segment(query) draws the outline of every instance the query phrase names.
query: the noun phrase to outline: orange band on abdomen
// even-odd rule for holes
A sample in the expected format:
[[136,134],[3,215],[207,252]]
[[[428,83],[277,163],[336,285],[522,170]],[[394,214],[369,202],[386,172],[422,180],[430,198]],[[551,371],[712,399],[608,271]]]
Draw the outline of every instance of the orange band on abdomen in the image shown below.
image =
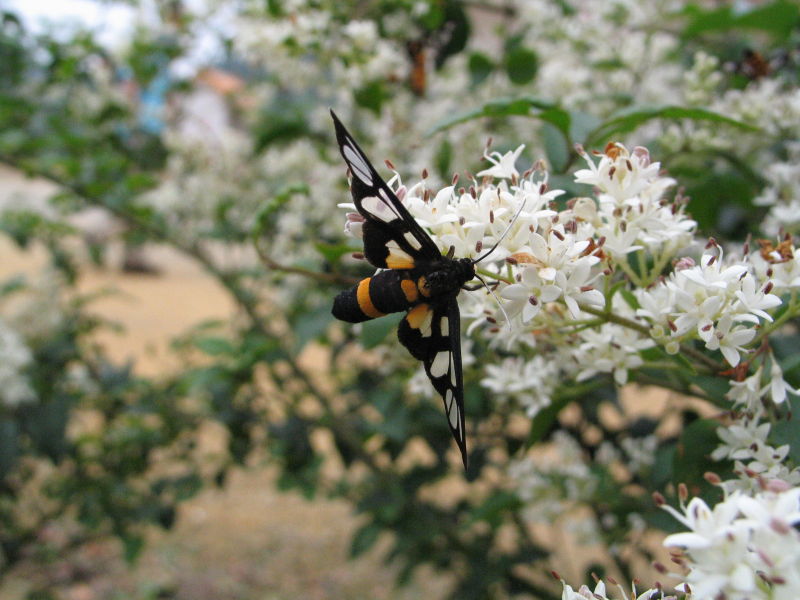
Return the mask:
[[419,294],[417,287],[414,281],[410,279],[403,279],[400,283],[403,292],[408,302],[412,303],[417,301]]
[[377,310],[371,300],[369,289],[371,278],[365,278],[358,284],[357,293],[357,300],[360,310],[367,316],[373,318],[381,317],[385,314]]

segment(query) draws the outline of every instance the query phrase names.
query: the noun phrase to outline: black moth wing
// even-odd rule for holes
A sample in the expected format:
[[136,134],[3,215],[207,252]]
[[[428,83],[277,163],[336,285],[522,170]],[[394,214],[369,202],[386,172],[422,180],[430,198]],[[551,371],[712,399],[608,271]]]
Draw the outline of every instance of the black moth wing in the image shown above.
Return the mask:
[[[416,221],[381,177],[359,146],[332,110],[337,140],[342,155],[352,174],[351,191],[357,210],[366,220],[363,230],[365,257],[375,266],[381,268],[413,268],[415,259],[436,260],[441,258],[441,253],[435,243]],[[390,255],[395,255],[396,261],[386,261]]]
[[426,374],[443,401],[448,425],[460,451],[465,469],[468,461],[467,456],[464,405],[464,394],[460,334],[460,315],[457,299],[453,297],[444,302],[431,305],[421,304],[413,308],[399,324],[398,335],[401,342],[415,358],[423,362]]

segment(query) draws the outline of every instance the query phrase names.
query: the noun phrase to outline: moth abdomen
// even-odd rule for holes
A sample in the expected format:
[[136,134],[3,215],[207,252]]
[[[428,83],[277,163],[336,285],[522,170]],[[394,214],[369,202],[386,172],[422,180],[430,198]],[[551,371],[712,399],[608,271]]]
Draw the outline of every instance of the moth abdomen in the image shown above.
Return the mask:
[[361,322],[387,314],[407,310],[417,302],[419,295],[416,283],[411,279],[407,271],[387,270],[379,273],[372,277],[364,279],[352,288],[339,294],[335,297],[332,311],[333,316],[340,320],[353,323]]

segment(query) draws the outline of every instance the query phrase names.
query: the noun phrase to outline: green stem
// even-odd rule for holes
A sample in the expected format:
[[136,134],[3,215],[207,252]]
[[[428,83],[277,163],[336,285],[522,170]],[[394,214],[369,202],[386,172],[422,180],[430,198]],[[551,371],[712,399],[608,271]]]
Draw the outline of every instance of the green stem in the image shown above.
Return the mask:
[[480,269],[480,268],[475,271],[483,277],[497,281],[501,281],[505,283],[510,284],[514,283],[513,279],[501,276],[497,273],[492,272],[485,269]]
[[[604,318],[606,321],[617,324],[636,331],[647,337],[651,337],[649,327],[610,312],[608,309],[599,309],[592,306],[581,303],[579,305],[582,311]],[[709,357],[693,348],[685,344],[681,344],[681,353],[691,358],[696,362],[704,365],[707,370],[712,373],[717,373],[725,369],[724,367]]]

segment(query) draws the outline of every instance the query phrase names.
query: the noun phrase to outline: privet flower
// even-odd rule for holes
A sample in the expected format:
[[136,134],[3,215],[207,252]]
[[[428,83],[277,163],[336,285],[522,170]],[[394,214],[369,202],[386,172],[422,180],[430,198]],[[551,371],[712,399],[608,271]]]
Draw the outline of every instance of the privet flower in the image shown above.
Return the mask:
[[0,405],[9,408],[14,408],[22,404],[33,402],[36,397],[24,370],[31,364],[33,358],[32,353],[19,334],[4,321],[0,318]]
[[[661,588],[651,588],[641,592],[637,592],[637,586],[635,582],[631,584],[630,594],[623,586],[617,583],[618,594],[610,595],[603,580],[598,580],[593,590],[586,585],[581,585],[579,589],[576,591],[562,580],[563,589],[562,594],[562,600],[677,600],[677,596],[671,595],[667,595]],[[681,595],[682,600],[693,600],[694,596],[690,594]]]
[[730,600],[794,600],[800,587],[800,533],[795,526],[800,522],[800,488],[763,490],[753,496],[738,492],[727,495],[724,500],[712,508],[699,498],[694,498],[679,511],[667,505],[663,507],[689,530],[668,536],[663,543],[667,546],[682,549],[681,560],[687,571],[683,578],[697,598],[715,598],[724,597]]

